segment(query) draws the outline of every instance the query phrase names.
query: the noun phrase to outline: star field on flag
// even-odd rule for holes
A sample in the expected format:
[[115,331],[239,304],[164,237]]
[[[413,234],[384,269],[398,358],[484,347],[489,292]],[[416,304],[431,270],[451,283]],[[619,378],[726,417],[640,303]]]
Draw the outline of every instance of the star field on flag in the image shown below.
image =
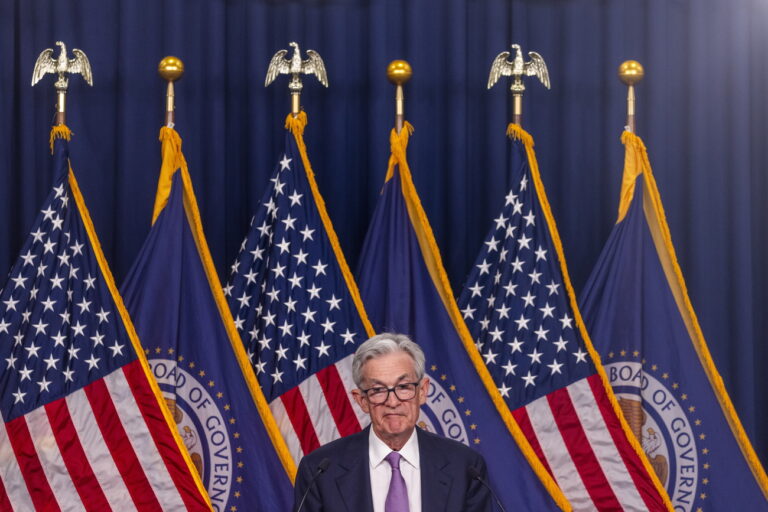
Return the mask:
[[231,279],[225,290],[234,319],[265,395],[294,457],[298,461],[303,454],[333,439],[359,431],[368,422],[367,418],[352,401],[349,391],[355,388],[351,375],[351,357],[358,345],[369,337],[344,275],[346,264],[339,261],[322,217],[327,217],[313,177],[305,167],[295,135],[287,133],[285,147],[236,260],[231,269]]

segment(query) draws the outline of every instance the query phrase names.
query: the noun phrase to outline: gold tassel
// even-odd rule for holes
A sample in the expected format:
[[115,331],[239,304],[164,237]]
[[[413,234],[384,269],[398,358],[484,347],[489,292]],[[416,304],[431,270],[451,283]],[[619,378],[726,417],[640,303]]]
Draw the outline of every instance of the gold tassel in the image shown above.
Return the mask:
[[302,110],[299,114],[294,117],[293,114],[289,114],[286,119],[285,128],[289,130],[296,137],[302,137],[303,133],[308,121],[306,113]]
[[176,171],[186,164],[181,150],[182,142],[178,133],[172,128],[165,126],[161,128],[159,138],[162,144],[162,161],[160,173],[153,212],[152,224],[153,224],[169,199],[172,183],[172,178]]
[[51,154],[53,154],[54,148],[54,141],[57,139],[63,139],[67,141],[71,141],[72,131],[64,124],[55,126],[51,129],[49,142]]
[[526,132],[519,124],[511,123],[508,126],[508,127],[506,132],[507,136],[514,140],[520,140],[527,146],[534,147],[534,143],[531,135]]
[[414,132],[414,128],[408,121],[404,121],[403,127],[399,133],[394,129],[391,130],[390,137],[391,154],[388,166],[388,170],[385,179],[385,183],[393,176],[395,165],[400,164],[401,169],[407,166],[406,157],[406,150],[410,136]]

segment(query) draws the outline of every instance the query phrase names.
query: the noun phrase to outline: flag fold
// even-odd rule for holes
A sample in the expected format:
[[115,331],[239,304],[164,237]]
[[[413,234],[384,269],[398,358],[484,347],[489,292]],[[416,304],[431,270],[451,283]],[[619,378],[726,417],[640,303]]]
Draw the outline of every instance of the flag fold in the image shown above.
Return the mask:
[[667,490],[675,509],[683,511],[744,509],[749,510],[768,510],[768,480],[735,411],[712,359],[691,303],[674,249],[660,196],[642,139],[629,132],[624,132],[625,162],[618,219],[580,299],[583,315],[625,416],[657,475]]
[[206,241],[187,165],[181,150],[181,139],[175,130],[163,126],[160,137],[163,158],[155,205],[154,222],[147,238],[122,287],[127,307],[133,317],[154,375],[172,412],[175,425],[216,510],[288,510],[292,502],[291,479],[295,473],[295,468],[253,373],[227,305]]

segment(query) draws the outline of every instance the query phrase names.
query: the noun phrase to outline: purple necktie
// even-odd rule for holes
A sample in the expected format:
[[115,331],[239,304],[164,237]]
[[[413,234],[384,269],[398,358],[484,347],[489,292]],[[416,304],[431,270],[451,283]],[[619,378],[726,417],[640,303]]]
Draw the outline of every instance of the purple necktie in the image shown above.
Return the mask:
[[400,463],[401,455],[397,452],[393,451],[384,458],[390,465],[392,469],[392,474],[390,484],[385,503],[385,512],[409,512],[409,506],[407,490],[405,481],[400,471]]

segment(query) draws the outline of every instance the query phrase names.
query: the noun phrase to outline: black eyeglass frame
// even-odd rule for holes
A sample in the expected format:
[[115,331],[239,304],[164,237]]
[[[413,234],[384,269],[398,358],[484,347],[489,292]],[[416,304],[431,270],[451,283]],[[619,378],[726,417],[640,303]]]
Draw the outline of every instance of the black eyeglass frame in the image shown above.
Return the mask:
[[[387,403],[390,393],[394,393],[395,397],[402,402],[406,402],[414,399],[418,393],[418,387],[421,383],[421,380],[414,382],[406,382],[400,383],[392,387],[380,386],[376,386],[366,389],[360,388],[360,391],[370,403],[377,405]],[[382,388],[382,393],[385,388],[387,393],[383,401],[374,401],[368,396],[368,392],[376,388]],[[412,397],[405,399],[401,398],[397,393],[397,387],[404,386],[413,386],[414,395]]]

